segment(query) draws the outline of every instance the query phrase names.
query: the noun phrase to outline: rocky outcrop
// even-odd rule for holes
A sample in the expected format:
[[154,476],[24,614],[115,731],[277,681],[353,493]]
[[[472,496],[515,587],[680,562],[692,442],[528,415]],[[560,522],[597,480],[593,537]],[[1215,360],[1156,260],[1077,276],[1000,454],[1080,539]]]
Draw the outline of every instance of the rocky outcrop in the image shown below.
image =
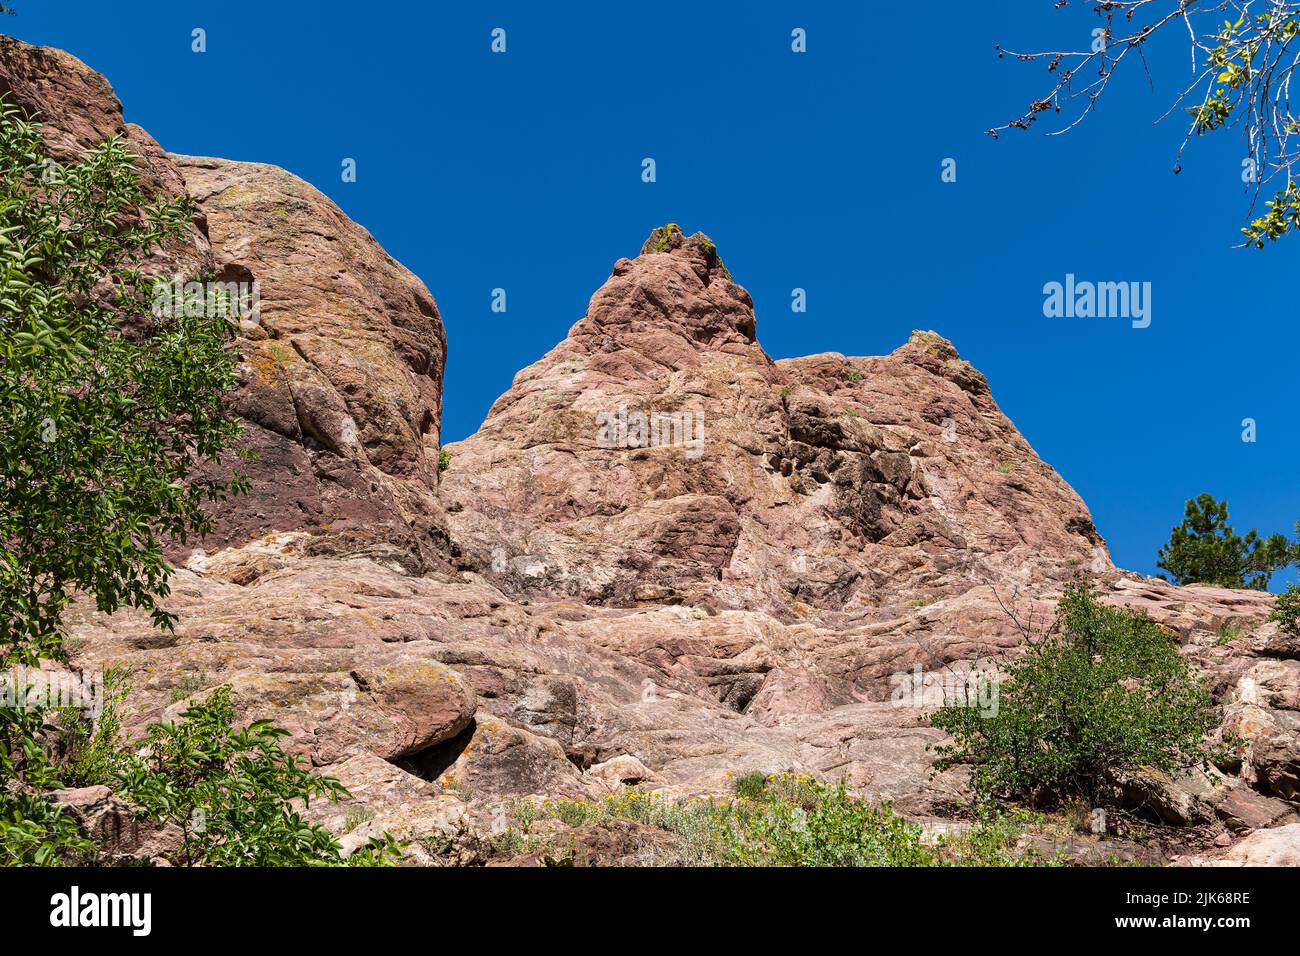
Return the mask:
[[0,93],[41,122],[50,156],[64,163],[112,137],[122,136],[137,155],[143,184],[165,196],[192,196],[198,207],[191,244],[166,249],[149,264],[147,273],[164,281],[242,283],[258,296],[256,314],[244,315],[235,347],[242,353],[242,384],[230,406],[245,422],[244,449],[257,455],[251,460],[231,460],[221,469],[249,475],[251,492],[218,508],[216,532],[199,546],[207,550],[242,544],[271,532],[310,531],[315,551],[350,554],[376,547],[420,567],[439,562],[446,546],[436,503],[445,335],[435,301],[419,280],[384,252],[373,237],[312,186],[274,166],[169,155],[140,127],[123,122],[121,105],[106,80],[69,54],[0,36]]
[[435,500],[446,340],[435,302],[421,282],[384,252],[376,241],[312,186],[276,167],[170,155],[204,214],[213,267],[219,278],[256,283],[260,296],[258,322],[244,324],[242,386],[231,404],[245,422],[244,446],[257,455],[247,470],[253,482],[248,495],[222,507],[217,535],[204,542],[205,549],[240,543],[268,532],[311,531],[329,549],[353,554],[369,545],[388,545],[420,567],[435,559],[443,547]]
[[621,259],[566,339],[517,377],[511,389],[494,404],[477,435],[453,445],[442,492],[461,565],[520,597],[567,597],[612,607],[667,604],[766,612],[784,623],[806,620],[876,623],[899,618],[907,605],[1013,576],[1027,585],[1064,581],[1077,569],[1109,570],[1107,553],[1082,501],[1035,453],[995,405],[985,381],[938,334],[918,333],[888,358],[849,358],[835,353],[775,363],[758,345],[752,301],[725,269],[711,240],[670,226],[653,233],[636,260]]
[[184,195],[184,182],[155,140],[139,126],[124,122],[121,104],[108,81],[69,53],[54,48],[33,46],[0,34],[0,97],[42,122],[47,154],[58,163],[78,159],[85,148],[118,136],[126,140],[138,156],[141,181],[149,189],[173,196]]
[[1194,856],[1179,862],[1183,865],[1198,866],[1300,866],[1300,824],[1292,824],[1271,829],[1262,830],[1251,834],[1226,852]]
[[97,862],[108,865],[138,865],[144,861],[152,865],[168,865],[168,859],[180,849],[184,838],[182,830],[174,824],[159,825],[143,819],[121,800],[115,797],[109,788],[102,785],[50,791],[44,798],[53,807],[75,819],[81,830],[94,844]]
[[[131,736],[223,683],[246,718],[269,717],[290,731],[287,745],[344,782],[353,798],[308,811],[354,847],[386,829],[409,841],[411,862],[484,863],[505,806],[522,798],[597,798],[631,784],[682,796],[726,791],[744,771],[797,770],[848,782],[857,792],[929,821],[950,813],[967,796],[962,772],[930,773],[941,733],[927,726],[925,680],[959,676],[1018,654],[1024,641],[1006,608],[1045,622],[1066,582],[1082,574],[1111,602],[1150,613],[1208,676],[1224,712],[1224,767],[1192,780],[1139,777],[1119,781],[1138,813],[1214,831],[1226,841],[1292,820],[1297,791],[1297,658],[1290,638],[1268,623],[1269,596],[1210,588],[1177,588],[1116,570],[1084,504],[997,408],[988,382],[937,333],[914,331],[890,356],[771,359],[760,346],[753,304],[706,236],[656,228],[635,258],[621,258],[565,339],[517,376],[475,435],[447,447],[451,462],[440,481],[438,464],[444,334],[436,306],[423,285],[313,187],[272,166],[168,155],[122,117],[108,84],[69,55],[0,40],[0,87],[51,122],[50,143],[66,157],[117,132],[129,136],[153,185],[199,203],[192,248],[169,250],[156,269],[259,283],[260,316],[240,326],[243,384],[231,401],[255,453],[251,494],[221,507],[216,535],[179,558],[167,607],[179,616],[175,633],[162,634],[131,610],[108,618],[81,604],[70,614],[70,643],[79,667],[131,670],[124,731]],[[628,826],[625,831],[570,828],[576,858],[633,860],[663,837]]]

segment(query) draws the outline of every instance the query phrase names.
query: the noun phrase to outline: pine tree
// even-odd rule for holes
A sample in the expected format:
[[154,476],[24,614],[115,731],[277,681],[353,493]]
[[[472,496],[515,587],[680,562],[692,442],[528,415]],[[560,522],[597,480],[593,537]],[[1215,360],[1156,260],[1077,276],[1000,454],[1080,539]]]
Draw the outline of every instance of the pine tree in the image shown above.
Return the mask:
[[1209,493],[1186,502],[1184,522],[1172,529],[1170,541],[1158,553],[1157,567],[1169,574],[1159,576],[1180,585],[1195,584],[1266,590],[1272,573],[1290,563],[1292,552],[1286,538],[1278,533],[1262,539],[1254,528],[1243,537],[1237,535],[1228,523],[1229,513],[1226,501],[1218,501]]

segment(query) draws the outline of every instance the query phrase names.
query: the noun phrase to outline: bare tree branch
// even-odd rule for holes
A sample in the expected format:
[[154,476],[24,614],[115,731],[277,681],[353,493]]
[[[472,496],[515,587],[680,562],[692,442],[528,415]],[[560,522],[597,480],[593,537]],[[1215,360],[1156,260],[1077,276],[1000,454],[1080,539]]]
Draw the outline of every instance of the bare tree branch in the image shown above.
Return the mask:
[[[1097,106],[1113,78],[1133,52],[1154,85],[1145,50],[1146,45],[1181,23],[1189,46],[1191,80],[1156,122],[1161,122],[1179,110],[1189,116],[1188,128],[1175,156],[1174,172],[1181,171],[1182,156],[1192,139],[1226,127],[1239,127],[1248,148],[1241,178],[1251,189],[1250,211],[1254,210],[1260,191],[1271,181],[1279,184],[1265,214],[1244,227],[1245,245],[1260,246],[1300,227],[1300,189],[1292,173],[1300,159],[1300,128],[1290,98],[1291,80],[1300,64],[1300,0],[1099,0],[1091,7],[1099,22],[1090,50],[1019,53],[997,47],[998,57],[1010,56],[1024,62],[1045,61],[1055,84],[1016,118],[987,132],[995,138],[1008,129],[1027,130],[1045,114],[1064,114],[1061,127],[1046,134],[1056,136],[1076,128]],[[1068,0],[1056,0],[1057,8],[1068,6]]]

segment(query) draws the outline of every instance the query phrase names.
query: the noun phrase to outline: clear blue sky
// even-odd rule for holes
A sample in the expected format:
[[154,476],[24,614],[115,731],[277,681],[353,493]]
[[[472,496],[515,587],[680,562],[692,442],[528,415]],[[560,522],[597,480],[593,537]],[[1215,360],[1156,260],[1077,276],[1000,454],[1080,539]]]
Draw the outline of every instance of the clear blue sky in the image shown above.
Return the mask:
[[[815,353],[886,354],[918,327],[939,331],[988,377],[1000,406],[1088,503],[1119,564],[1148,573],[1186,498],[1207,490],[1228,499],[1236,527],[1290,532],[1299,514],[1294,280],[1300,237],[1261,253],[1231,249],[1247,208],[1240,175],[1244,146],[1234,132],[1196,144],[1177,178],[1171,172],[1182,122],[1151,125],[1188,77],[1185,47],[1154,49],[1155,91],[1137,74],[1116,81],[1102,111],[1064,139],[1022,133],[995,143],[983,133],[1045,90],[1043,68],[995,58],[996,41],[1014,49],[1086,47],[1094,19],[1084,3],[1055,12],[1051,0],[981,3],[404,3],[134,2],[14,0],[19,16],[0,20],[0,31],[69,50],[109,77],[134,120],[172,151],[277,163],[317,185],[425,281],[439,302],[450,340],[443,427],[447,441],[472,433],[514,374],[561,339],[620,255],[635,255],[651,228],[668,220],[711,235],[735,277],[754,294],[761,342],[776,358]],[[1139,331],[1118,320],[1044,318],[1042,286],[1072,271],[1082,279],[1152,282],[1152,326]],[[492,28],[507,29],[507,54],[490,53]],[[808,53],[791,53],[790,31],[806,28]],[[792,288],[807,289],[808,312],[790,312]],[[489,310],[494,287],[508,290],[508,313]],[[641,182],[641,159],[656,158],[658,182]],[[358,182],[341,182],[342,158],[357,159]],[[1244,417],[1258,420],[1258,442],[1240,441]],[[190,52],[193,28],[207,30],[207,53]],[[957,159],[957,183],[940,182],[941,162]]]

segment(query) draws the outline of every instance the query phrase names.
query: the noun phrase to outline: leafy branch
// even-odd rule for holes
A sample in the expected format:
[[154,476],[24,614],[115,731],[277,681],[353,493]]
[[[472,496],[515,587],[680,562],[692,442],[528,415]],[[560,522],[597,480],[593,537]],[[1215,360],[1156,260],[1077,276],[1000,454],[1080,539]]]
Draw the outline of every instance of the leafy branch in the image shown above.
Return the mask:
[[[1099,20],[1090,49],[1018,53],[998,46],[996,53],[1025,62],[1044,61],[1055,84],[1017,117],[986,132],[996,138],[1009,129],[1027,130],[1047,114],[1063,114],[1064,125],[1048,134],[1054,136],[1073,130],[1094,110],[1125,61],[1137,60],[1154,86],[1145,50],[1154,38],[1180,26],[1185,30],[1189,49],[1191,79],[1156,122],[1180,111],[1188,117],[1188,127],[1176,155],[1174,173],[1180,172],[1183,154],[1191,140],[1224,128],[1239,127],[1247,143],[1247,165],[1242,178],[1254,187],[1250,207],[1252,213],[1266,184],[1276,183],[1265,213],[1243,227],[1244,245],[1259,248],[1300,227],[1300,190],[1293,172],[1300,156],[1297,138],[1300,128],[1291,97],[1291,80],[1300,64],[1300,3],[1295,0],[1102,0],[1092,7]],[[1067,6],[1069,0],[1056,0],[1057,8]]]

